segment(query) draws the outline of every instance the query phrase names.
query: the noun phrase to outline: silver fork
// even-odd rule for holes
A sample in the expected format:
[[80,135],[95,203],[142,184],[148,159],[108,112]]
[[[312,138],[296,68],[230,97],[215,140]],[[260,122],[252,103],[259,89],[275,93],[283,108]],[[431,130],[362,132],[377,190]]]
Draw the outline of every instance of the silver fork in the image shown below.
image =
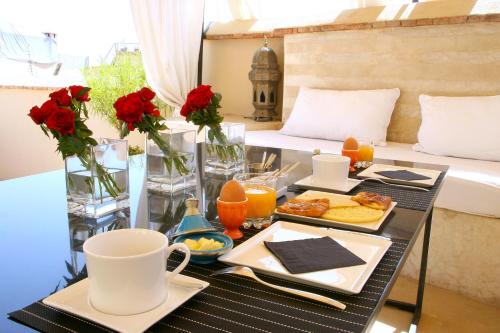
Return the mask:
[[362,182],[370,180],[377,181],[379,182],[387,185],[400,187],[413,189],[422,191],[429,192],[430,190],[426,188],[415,186],[406,185],[400,184],[390,183],[386,182],[381,179],[377,178],[364,178],[360,180]]
[[234,274],[243,276],[251,278],[260,283],[269,287],[298,296],[305,298],[310,299],[330,305],[343,310],[346,308],[346,305],[333,299],[324,296],[309,292],[280,286],[266,282],[257,277],[251,268],[243,266],[234,266],[219,270],[213,272],[210,276],[214,276],[224,274]]

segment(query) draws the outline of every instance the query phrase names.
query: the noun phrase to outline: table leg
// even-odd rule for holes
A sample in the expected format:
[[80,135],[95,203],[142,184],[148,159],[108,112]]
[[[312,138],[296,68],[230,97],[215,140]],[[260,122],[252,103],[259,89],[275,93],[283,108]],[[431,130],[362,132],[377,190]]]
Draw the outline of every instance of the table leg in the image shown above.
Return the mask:
[[424,235],[422,252],[418,286],[416,304],[393,300],[388,299],[385,304],[391,306],[393,306],[405,311],[413,312],[413,317],[409,331],[409,333],[415,333],[421,316],[423,302],[427,268],[428,254],[430,239],[431,227],[432,221],[433,209],[431,209],[425,223],[424,230]]

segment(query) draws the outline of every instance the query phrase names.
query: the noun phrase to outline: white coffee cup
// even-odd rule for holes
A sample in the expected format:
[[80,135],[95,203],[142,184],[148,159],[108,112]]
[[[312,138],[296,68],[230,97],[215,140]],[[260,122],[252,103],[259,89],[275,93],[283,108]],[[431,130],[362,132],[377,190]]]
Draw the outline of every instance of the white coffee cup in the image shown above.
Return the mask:
[[[181,243],[168,246],[168,239],[163,233],[146,229],[121,229],[98,234],[85,241],[83,248],[86,259],[89,282],[89,301],[96,310],[113,315],[130,315],[149,311],[164,302],[168,298],[166,285],[168,281],[185,268],[190,258],[190,252],[188,247]],[[181,264],[172,272],[166,272],[166,265],[167,259],[173,250],[180,250],[185,253],[185,257]]]
[[347,157],[339,155],[327,154],[321,154],[312,156],[313,173],[312,178],[312,185],[320,187],[331,187],[341,189],[345,188],[347,186],[347,182],[349,169],[350,159]]

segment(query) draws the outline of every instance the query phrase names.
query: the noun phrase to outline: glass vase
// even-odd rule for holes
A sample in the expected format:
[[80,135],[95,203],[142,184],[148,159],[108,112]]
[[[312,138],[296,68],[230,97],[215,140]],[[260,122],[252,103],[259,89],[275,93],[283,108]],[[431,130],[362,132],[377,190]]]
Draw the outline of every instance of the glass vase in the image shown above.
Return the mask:
[[160,143],[150,139],[146,140],[147,164],[147,188],[152,191],[173,193],[196,185],[196,129],[169,129],[160,133],[161,142]]
[[82,156],[73,155],[66,158],[65,163],[66,182],[69,213],[81,216],[96,218],[127,207],[129,206],[128,152],[128,145],[126,140],[100,138],[97,139],[98,145],[89,147],[89,153]]
[[208,128],[206,131],[205,148],[206,153],[205,168],[205,172],[210,173],[229,175],[244,170],[245,158],[245,125],[240,123],[222,123],[221,128],[226,140],[222,142],[216,138],[210,137]]

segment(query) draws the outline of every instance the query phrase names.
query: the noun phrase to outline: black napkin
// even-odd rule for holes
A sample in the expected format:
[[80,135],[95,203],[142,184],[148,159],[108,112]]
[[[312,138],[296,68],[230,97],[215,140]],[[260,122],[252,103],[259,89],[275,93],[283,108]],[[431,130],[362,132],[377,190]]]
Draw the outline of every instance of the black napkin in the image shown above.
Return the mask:
[[406,170],[392,170],[390,171],[381,171],[375,172],[375,173],[383,176],[389,178],[393,179],[410,181],[417,180],[424,180],[431,179],[431,177],[426,176],[419,174]]
[[264,242],[265,246],[274,254],[287,269],[291,274],[297,274],[323,270],[339,268],[366,264],[366,262],[345,248],[330,237],[324,237],[320,238],[315,238],[299,240],[278,242]]

